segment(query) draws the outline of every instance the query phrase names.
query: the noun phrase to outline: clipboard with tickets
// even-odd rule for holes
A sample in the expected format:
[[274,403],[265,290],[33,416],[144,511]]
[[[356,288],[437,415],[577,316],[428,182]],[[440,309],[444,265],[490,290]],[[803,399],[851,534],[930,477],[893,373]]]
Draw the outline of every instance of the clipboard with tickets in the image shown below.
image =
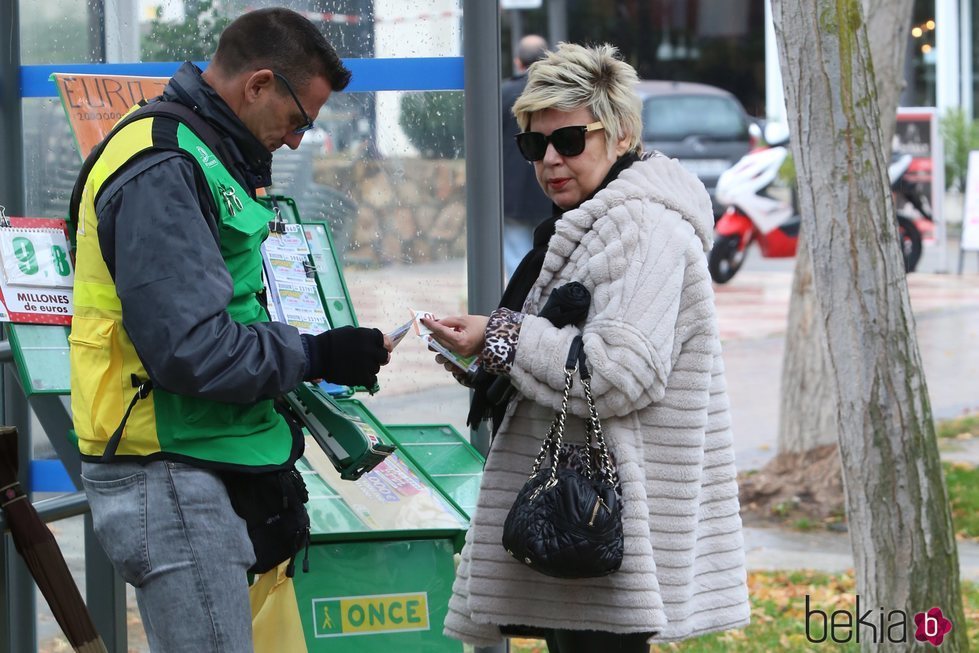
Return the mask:
[[[277,321],[290,321],[303,332],[318,333],[326,329],[316,329],[309,324],[311,318],[319,322],[326,321],[329,329],[344,326],[359,326],[348,289],[342,275],[342,265],[332,239],[328,225],[321,222],[306,222],[301,219],[293,198],[268,194],[257,199],[272,210],[276,217],[270,225],[270,235],[262,249],[266,265],[266,278],[270,285],[270,310],[282,311]],[[285,293],[278,293],[280,284]],[[287,308],[290,315],[284,314]]]
[[[264,272],[268,291],[268,308],[271,319],[295,326],[301,333],[314,335],[329,329],[357,323],[330,234],[324,225],[306,225],[301,222],[293,199],[279,196],[267,196],[259,199],[274,211],[275,218],[269,225],[270,233],[262,248]],[[377,466],[397,449],[386,440],[384,433],[346,411],[333,395],[348,396],[365,389],[305,382],[283,398],[295,418],[310,434],[344,480],[356,480]]]

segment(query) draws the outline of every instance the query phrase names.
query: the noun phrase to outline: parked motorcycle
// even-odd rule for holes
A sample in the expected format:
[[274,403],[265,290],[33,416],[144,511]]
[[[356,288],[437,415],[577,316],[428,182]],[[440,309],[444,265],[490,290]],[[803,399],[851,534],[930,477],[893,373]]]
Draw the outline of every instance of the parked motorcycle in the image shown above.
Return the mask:
[[896,213],[900,217],[904,217],[913,221],[920,232],[925,233],[931,233],[933,226],[929,199],[920,186],[907,180],[906,175],[912,164],[913,158],[911,154],[894,155],[892,163],[889,167],[889,175]]
[[[794,185],[779,179],[779,172],[789,154],[789,132],[781,123],[769,123],[765,129],[765,145],[757,147],[741,158],[733,167],[721,174],[716,187],[716,200],[728,207],[715,225],[715,241],[708,260],[710,274],[716,283],[727,283],[742,266],[749,246],[756,241],[763,257],[773,258],[795,256],[801,220],[796,202]],[[910,216],[898,213],[897,218],[906,272],[913,272],[920,258],[922,247],[921,233]],[[903,192],[901,177],[910,163],[910,156],[905,156],[888,166],[892,192]]]

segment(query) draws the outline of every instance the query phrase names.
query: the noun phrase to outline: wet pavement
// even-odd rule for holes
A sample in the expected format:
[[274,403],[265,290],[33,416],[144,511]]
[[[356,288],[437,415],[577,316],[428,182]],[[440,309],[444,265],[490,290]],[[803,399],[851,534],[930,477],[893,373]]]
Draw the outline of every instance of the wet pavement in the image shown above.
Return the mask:
[[[781,371],[794,259],[761,259],[747,259],[744,269],[728,284],[716,287],[716,298],[731,400],[737,462],[740,469],[758,469],[774,455],[777,437]],[[979,394],[975,381],[979,376],[979,277],[973,260],[963,275],[938,272],[942,263],[938,244],[926,243],[918,270],[907,277],[916,332],[934,417],[943,420],[979,410]],[[957,264],[958,241],[949,240],[946,247],[946,265]]]
[[[773,528],[744,527],[744,536],[748,569],[756,570],[814,569],[827,572],[841,572],[855,568],[848,534],[825,531],[802,532]],[[979,545],[975,542],[958,541],[957,545],[962,579],[979,583]]]
[[[758,289],[759,302],[770,304],[767,310],[759,310],[738,300],[745,293],[727,294],[725,288],[718,289],[717,302],[722,331],[727,329],[728,336],[723,342],[735,436],[736,455],[740,469],[757,469],[774,455],[777,436],[782,361],[785,343],[784,334],[788,300],[780,301],[777,288],[790,288],[791,272],[753,272],[731,282]],[[979,276],[912,274],[908,279],[917,337],[933,412],[936,419],[947,419],[968,412],[979,412],[979,393],[975,382],[979,373]],[[778,328],[771,314],[780,307],[785,309]],[[751,314],[756,316],[754,331],[749,325]]]

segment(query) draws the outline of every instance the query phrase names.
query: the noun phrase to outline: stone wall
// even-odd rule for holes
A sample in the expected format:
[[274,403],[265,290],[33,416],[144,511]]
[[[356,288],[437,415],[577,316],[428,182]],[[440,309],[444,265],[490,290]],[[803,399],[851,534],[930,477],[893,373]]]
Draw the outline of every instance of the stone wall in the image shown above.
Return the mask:
[[335,238],[347,264],[375,267],[397,262],[418,263],[464,257],[466,251],[465,160],[390,159],[349,161],[325,159],[314,162],[314,182],[333,188],[353,200],[357,208],[332,222]]

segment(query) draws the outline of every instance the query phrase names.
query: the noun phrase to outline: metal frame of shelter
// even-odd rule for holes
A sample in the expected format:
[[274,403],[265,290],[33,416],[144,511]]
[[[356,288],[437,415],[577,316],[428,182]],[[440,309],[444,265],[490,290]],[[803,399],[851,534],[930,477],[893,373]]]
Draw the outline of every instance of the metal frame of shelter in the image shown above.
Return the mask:
[[[463,57],[345,60],[355,77],[347,92],[390,91],[465,90],[466,176],[479,182],[467,184],[467,253],[469,310],[485,313],[493,309],[502,291],[502,200],[500,138],[500,24],[498,2],[463,0]],[[0,143],[4,143],[3,164],[0,168],[0,200],[9,215],[25,215],[25,190],[22,101],[26,97],[55,97],[56,90],[48,78],[51,72],[110,72],[119,74],[169,76],[178,64],[103,64],[24,66],[20,63],[19,0],[0,1],[0,32],[6,41],[0,51]],[[10,342],[5,333],[0,343],[1,389],[0,422],[17,426],[21,435],[20,458],[21,484],[31,489],[31,411],[47,434],[75,487],[81,487],[79,454],[66,436],[72,425],[66,397],[53,394],[26,394],[18,377]],[[123,653],[127,650],[125,586],[95,540],[85,494],[79,491],[35,502],[35,508],[47,522],[85,514],[85,553],[86,603],[109,651]],[[15,551],[0,516],[0,653],[37,650],[35,588],[31,576]],[[486,432],[472,432],[473,444],[484,453],[489,445]],[[506,650],[503,646],[481,650],[487,653]]]

